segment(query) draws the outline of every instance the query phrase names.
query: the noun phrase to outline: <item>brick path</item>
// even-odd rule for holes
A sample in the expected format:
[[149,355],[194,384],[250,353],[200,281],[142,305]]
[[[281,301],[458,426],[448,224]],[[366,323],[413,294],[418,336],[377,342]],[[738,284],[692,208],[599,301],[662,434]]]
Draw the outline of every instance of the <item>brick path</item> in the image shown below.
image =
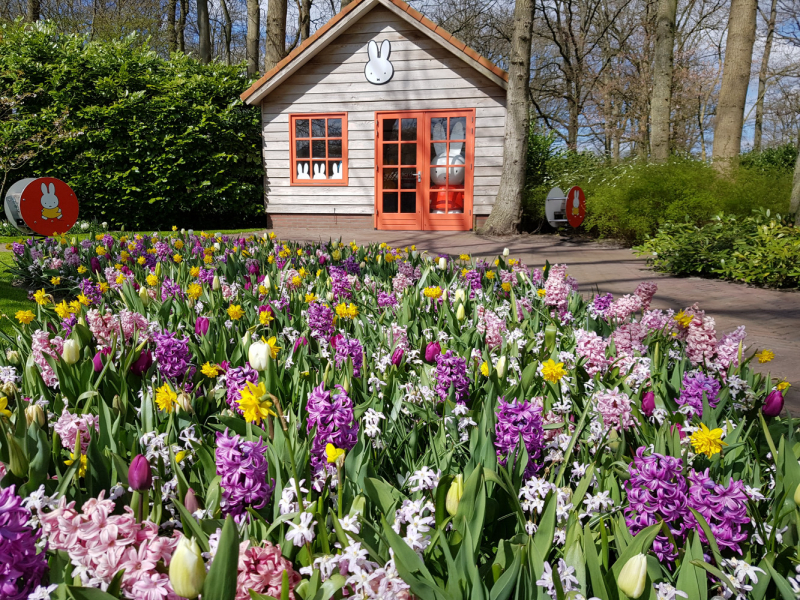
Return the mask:
[[786,377],[793,384],[787,395],[787,405],[793,414],[800,414],[800,368],[796,365],[800,359],[800,293],[756,288],[728,282],[695,278],[681,278],[654,272],[647,268],[644,260],[635,256],[631,250],[590,241],[577,241],[555,235],[522,235],[504,239],[495,239],[480,237],[468,232],[395,232],[339,228],[335,230],[282,228],[274,230],[281,238],[302,241],[339,238],[346,242],[354,240],[359,244],[384,241],[394,247],[403,247],[415,244],[418,249],[451,254],[468,253],[474,257],[495,256],[508,246],[512,256],[519,257],[529,266],[543,266],[545,261],[568,264],[568,273],[576,277],[583,293],[610,292],[616,296],[633,292],[638,282],[646,279],[655,281],[660,285],[653,302],[653,308],[672,308],[677,310],[698,302],[708,315],[715,318],[718,336],[743,324],[748,332],[746,343],[750,350],[768,348],[775,352],[777,358],[769,364],[756,366],[762,372],[770,371],[777,376]]

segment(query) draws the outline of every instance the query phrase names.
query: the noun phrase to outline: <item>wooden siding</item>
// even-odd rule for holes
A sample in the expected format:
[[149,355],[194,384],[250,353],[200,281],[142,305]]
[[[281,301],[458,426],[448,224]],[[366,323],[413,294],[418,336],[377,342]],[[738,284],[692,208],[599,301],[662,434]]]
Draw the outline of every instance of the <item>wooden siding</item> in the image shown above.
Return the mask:
[[[305,213],[314,214],[374,214],[375,136],[375,111],[476,108],[473,212],[476,216],[489,214],[498,189],[502,167],[505,114],[505,91],[383,6],[376,6],[264,99],[261,105],[264,143],[265,181],[267,212],[277,214]],[[349,185],[345,187],[306,187],[290,185],[289,113],[348,112],[348,161]],[[385,85],[372,85],[364,77],[368,41],[375,40],[379,43],[386,38],[392,42],[391,59],[394,69],[393,79]]]

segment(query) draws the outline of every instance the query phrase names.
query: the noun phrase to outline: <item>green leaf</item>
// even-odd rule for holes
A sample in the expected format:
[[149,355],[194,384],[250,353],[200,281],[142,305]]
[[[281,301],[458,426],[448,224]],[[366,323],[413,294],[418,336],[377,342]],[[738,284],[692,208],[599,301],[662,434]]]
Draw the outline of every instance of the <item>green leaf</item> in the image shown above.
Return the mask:
[[75,600],[117,600],[117,597],[96,588],[87,588],[75,586],[67,586],[68,595]]
[[225,520],[220,537],[216,554],[208,573],[203,590],[203,600],[234,600],[237,593],[237,577],[239,550],[239,541],[237,529],[233,518],[229,515]]

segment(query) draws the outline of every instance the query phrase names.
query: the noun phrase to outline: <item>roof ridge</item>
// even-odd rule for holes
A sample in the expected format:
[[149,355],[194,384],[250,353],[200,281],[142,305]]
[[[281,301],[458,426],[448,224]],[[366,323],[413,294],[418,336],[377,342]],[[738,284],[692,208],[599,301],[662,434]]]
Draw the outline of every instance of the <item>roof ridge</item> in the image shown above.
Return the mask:
[[[245,101],[267,82],[281,71],[358,6],[368,0],[352,0],[349,4],[293,50],[240,95],[240,100]],[[456,48],[503,80],[508,81],[508,73],[498,66],[478,53],[470,47],[402,0],[378,0],[385,2],[389,2],[438,35],[441,40],[448,43]]]

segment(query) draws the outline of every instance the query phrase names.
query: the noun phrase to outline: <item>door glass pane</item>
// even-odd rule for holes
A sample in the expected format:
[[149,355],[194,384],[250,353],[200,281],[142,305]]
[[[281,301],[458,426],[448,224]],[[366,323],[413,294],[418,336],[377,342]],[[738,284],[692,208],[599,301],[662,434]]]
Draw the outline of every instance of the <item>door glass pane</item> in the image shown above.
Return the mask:
[[310,158],[309,151],[309,140],[296,140],[296,158]]
[[416,141],[417,137],[417,119],[402,119],[402,141]]
[[466,117],[455,117],[450,119],[449,139],[454,140],[466,140]]
[[430,194],[429,210],[431,214],[442,214],[446,212],[447,208],[447,193],[445,189],[431,189]]
[[295,137],[301,138],[305,137],[305,138],[309,137],[309,119],[296,119],[295,122]]
[[342,119],[338,118],[332,118],[327,120],[328,126],[328,137],[342,137]]
[[447,117],[433,117],[430,122],[431,124],[431,140],[447,140]]
[[463,214],[464,210],[464,194],[463,190],[449,190],[448,203],[448,213],[455,214]]
[[383,189],[398,189],[398,169],[389,169],[383,168]]
[[342,140],[328,140],[328,158],[342,158]]
[[397,141],[398,139],[399,119],[383,119],[383,141]]
[[448,162],[451,166],[448,171],[448,185],[453,186],[462,186],[465,178],[465,154],[464,143],[460,142],[450,143],[450,150],[448,158]]
[[312,137],[325,137],[326,133],[325,119],[311,119],[312,133]]
[[313,168],[312,179],[327,179],[326,166],[326,162],[313,161]]
[[417,173],[416,168],[401,168],[401,189],[416,189],[417,179]]
[[343,170],[342,161],[329,161],[328,166],[329,179],[343,179]]
[[383,192],[383,213],[398,213],[398,192]]
[[416,213],[416,199],[417,195],[416,192],[401,192],[400,211],[402,213]]
[[383,165],[398,165],[398,144],[383,144]]
[[405,143],[401,145],[401,165],[415,165],[417,156],[417,143]]
[[298,161],[296,169],[296,177],[298,180],[303,179],[310,179],[310,162],[306,161]]
[[312,158],[326,158],[326,145],[325,140],[314,140],[312,143]]

